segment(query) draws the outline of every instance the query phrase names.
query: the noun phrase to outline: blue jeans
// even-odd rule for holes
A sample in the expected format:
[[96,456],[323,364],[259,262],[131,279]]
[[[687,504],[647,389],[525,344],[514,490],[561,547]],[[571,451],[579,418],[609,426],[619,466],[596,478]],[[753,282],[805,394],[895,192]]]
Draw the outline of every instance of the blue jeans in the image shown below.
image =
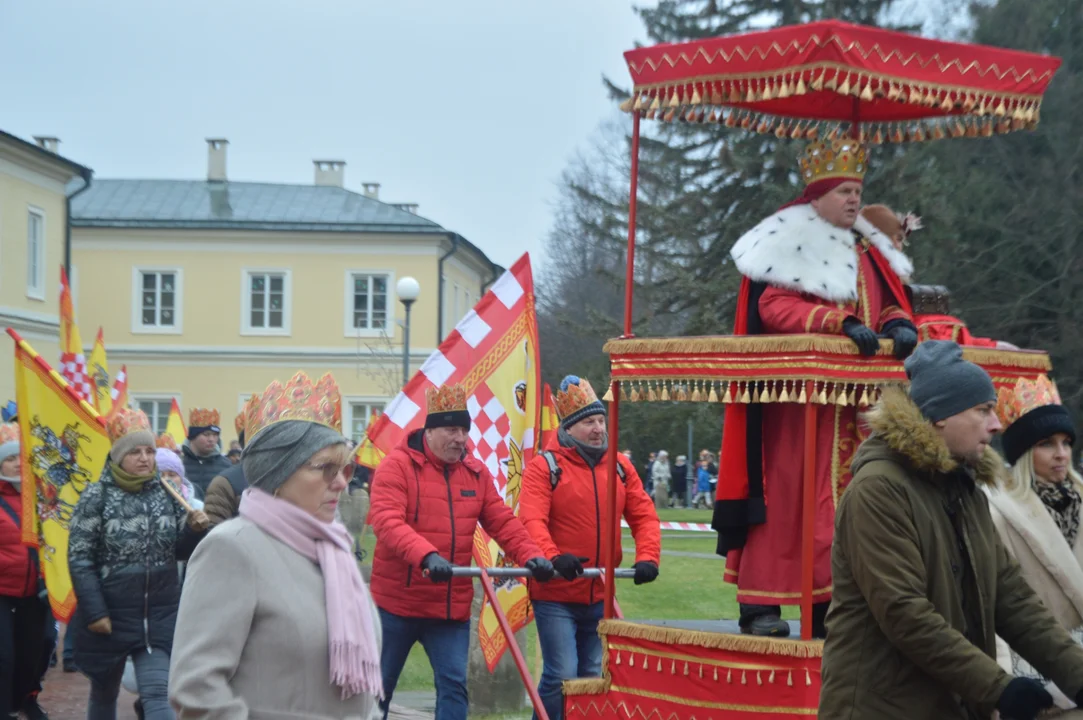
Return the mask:
[[[170,657],[167,653],[155,649],[151,654],[141,649],[132,653],[131,657],[133,661],[139,692],[139,699],[142,704],[145,720],[175,720],[176,716],[168,701],[168,676]],[[117,720],[117,701],[124,671],[125,662],[122,658],[119,663],[111,670],[107,680],[103,685],[91,679],[90,699],[87,709],[87,720]]]
[[381,669],[385,699],[379,704],[386,720],[393,692],[410,651],[416,642],[420,642],[428,657],[433,670],[436,697],[435,720],[465,720],[468,716],[467,673],[470,638],[470,622],[465,622],[403,617],[379,609],[383,641],[381,656]]
[[586,604],[534,601],[533,608],[540,646],[542,651],[544,667],[538,690],[541,700],[550,720],[561,720],[563,713],[562,682],[569,679],[601,676],[602,648],[596,627],[603,616],[603,603]]

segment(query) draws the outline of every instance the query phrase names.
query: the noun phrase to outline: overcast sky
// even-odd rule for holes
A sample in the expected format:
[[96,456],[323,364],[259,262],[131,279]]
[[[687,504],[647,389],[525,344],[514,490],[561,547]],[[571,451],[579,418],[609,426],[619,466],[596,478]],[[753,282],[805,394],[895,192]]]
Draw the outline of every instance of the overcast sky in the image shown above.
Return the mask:
[[506,267],[526,248],[539,263],[561,172],[602,121],[618,114],[602,87],[602,75],[627,80],[622,53],[645,36],[628,0],[463,1],[369,0],[193,0],[158,2],[123,0],[0,1],[0,128],[17,136],[56,135],[63,155],[92,168],[99,178],[206,178],[206,136],[229,138],[229,179],[311,184],[313,158],[346,160],[346,187],[359,191],[362,182],[380,182],[383,201],[420,203],[420,214],[464,235]]

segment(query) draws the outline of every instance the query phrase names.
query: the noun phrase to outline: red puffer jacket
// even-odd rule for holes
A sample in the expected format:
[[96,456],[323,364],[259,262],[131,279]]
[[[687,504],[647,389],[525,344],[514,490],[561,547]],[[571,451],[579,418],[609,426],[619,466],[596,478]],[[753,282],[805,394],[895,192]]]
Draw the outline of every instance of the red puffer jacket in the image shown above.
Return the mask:
[[21,495],[13,484],[0,480],[0,596],[24,598],[36,595],[38,591],[40,572],[37,557],[37,550],[23,544],[21,537]]
[[[548,462],[539,454],[531,460],[524,473],[520,498],[520,519],[548,559],[567,552],[587,559],[583,567],[599,567],[604,564],[603,551],[605,537],[610,527],[606,518],[607,482],[605,461],[592,469],[575,449],[562,447],[554,440],[547,449],[555,454],[561,473],[555,490],[552,485]],[[618,454],[618,460],[625,470],[625,481],[617,483],[617,514],[627,520],[635,541],[636,561],[660,563],[661,542],[659,521],[653,505],[633,465],[622,455]],[[528,582],[532,600],[587,604],[604,600],[602,580],[580,579],[569,582],[556,579],[547,584]],[[618,546],[615,562],[619,565],[623,557]]]
[[475,530],[479,523],[518,565],[543,554],[499,494],[487,469],[472,456],[452,465],[445,465],[424,446],[424,429],[412,432],[382,461],[373,478],[369,519],[377,538],[370,588],[375,602],[381,609],[399,616],[464,621],[469,620],[474,591],[471,578],[457,578],[448,583],[434,583],[421,573],[420,564],[426,555],[435,551],[456,566],[470,566]]

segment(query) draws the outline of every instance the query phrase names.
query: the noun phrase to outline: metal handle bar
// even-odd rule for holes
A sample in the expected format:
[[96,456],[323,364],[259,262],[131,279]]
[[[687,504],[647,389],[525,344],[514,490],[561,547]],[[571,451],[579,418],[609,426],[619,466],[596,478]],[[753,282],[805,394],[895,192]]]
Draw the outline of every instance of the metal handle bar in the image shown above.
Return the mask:
[[[486,568],[486,572],[490,578],[531,578],[531,571],[524,568],[496,567],[494,568]],[[452,569],[452,577],[481,577],[481,567],[465,567],[457,566]],[[597,578],[604,577],[603,569],[599,568],[585,568],[581,578]],[[615,579],[632,579],[635,575],[635,569],[615,569],[614,575]],[[562,579],[558,573],[554,579]]]

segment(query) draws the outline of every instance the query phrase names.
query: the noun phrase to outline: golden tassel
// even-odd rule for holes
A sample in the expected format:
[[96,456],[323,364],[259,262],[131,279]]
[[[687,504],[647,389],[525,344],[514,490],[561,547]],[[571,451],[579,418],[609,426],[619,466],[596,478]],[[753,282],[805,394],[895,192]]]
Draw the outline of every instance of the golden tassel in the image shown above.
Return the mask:
[[728,404],[734,402],[731,393],[731,383],[727,381],[725,383],[725,392],[722,401],[724,404]]
[[843,407],[849,405],[847,386],[844,383],[841,390],[838,394],[836,402],[838,406]]
[[[702,399],[700,387],[694,386],[694,388],[690,398],[691,402],[701,402]],[[699,381],[699,385],[702,386],[702,381]]]
[[687,122],[695,122],[697,113],[697,108],[693,107],[688,110],[684,115],[684,120]]
[[792,91],[790,85],[789,79],[787,76],[783,81],[777,96],[779,100],[780,99],[786,99],[792,95]]
[[656,111],[654,110],[649,110],[646,114],[646,118],[653,121],[656,117]]
[[814,78],[812,81],[811,86],[814,91],[821,91],[824,87],[824,81],[826,73],[826,70],[823,70],[818,78]]
[[647,655],[644,655],[644,658],[642,668],[644,670],[648,669],[648,659]]
[[656,671],[658,672],[662,672],[662,665],[661,658],[659,658],[657,665]]
[[747,671],[742,671],[741,682],[742,686],[747,684]]
[[622,401],[630,401],[629,397],[628,386],[628,382],[620,383],[620,393]]
[[616,665],[621,665],[621,656],[619,650],[616,654]]
[[808,128],[805,134],[808,140],[816,140],[819,135],[819,131],[818,127],[813,125]]
[[984,97],[982,97],[978,106],[976,113],[977,115],[982,116],[986,115],[987,113],[986,101]]
[[640,393],[638,388],[638,384],[634,385],[630,394],[630,402],[640,402]]
[[634,653],[629,653],[628,660],[628,662],[629,666],[634,668]]
[[653,111],[657,110],[661,107],[660,96],[659,94],[655,94],[652,102],[648,108]]
[[700,664],[699,667],[698,675],[701,680],[703,677],[703,666],[704,665]]
[[729,95],[729,104],[738,104],[744,101],[744,96],[736,82],[735,84],[731,85]]
[[770,132],[772,123],[765,117],[763,117],[760,122],[756,129],[757,133],[761,134],[765,134]]
[[757,685],[761,685],[763,684],[761,672],[757,670],[756,677],[757,681]]
[[706,122],[715,123],[718,121],[718,113],[712,109]]
[[633,107],[634,110],[638,111],[642,109],[644,104],[643,101],[644,97],[650,97],[643,94],[639,94],[635,96]]
[[788,136],[789,132],[785,122],[783,122],[776,129],[774,135],[779,139],[784,139]]
[[887,97],[889,101],[897,101],[903,92],[901,88],[894,85],[894,83],[890,83]]
[[717,667],[715,667],[713,673],[713,678],[716,683],[718,680],[718,672]]
[[861,397],[859,403],[859,407],[864,408],[869,407],[868,386],[863,384],[862,388],[863,388]]
[[630,112],[633,108],[635,101],[631,96],[621,103],[619,107],[622,112]]
[[928,107],[932,107],[937,106],[938,102],[936,94],[931,88],[927,93],[923,100],[923,104]]
[[836,92],[841,95],[849,95],[851,87],[850,79],[848,73],[842,85],[837,88]]
[[676,115],[676,109],[670,109],[665,113],[664,118],[665,123],[671,123]]
[[852,407],[856,407],[858,402],[856,384],[853,390],[851,390],[848,399],[848,404]]
[[984,137],[992,137],[994,129],[994,124],[991,120],[987,120],[983,122],[981,130],[981,135]]
[[787,684],[789,687],[793,687],[793,682],[792,671],[791,669],[788,673],[788,677]]
[[773,88],[773,85],[770,80],[765,82],[765,87],[760,98],[763,101],[767,101],[772,100],[775,96]]
[[1006,113],[1006,108],[1004,100],[1002,99],[999,104],[995,109],[994,114],[998,117],[1003,117]]
[[837,69],[830,79],[825,80],[823,84],[823,89],[833,91],[837,90],[838,84],[838,80],[839,72]]
[[687,676],[689,675],[689,664],[685,661],[684,668],[684,675]]
[[821,393],[821,404],[835,404],[837,400],[834,384],[832,382],[831,387],[831,391],[828,395],[825,384],[825,389]]
[[806,685],[811,687],[812,683],[812,682],[810,674],[807,668],[806,670]]
[[803,404],[807,404],[808,401],[806,393],[806,383],[799,381],[800,383],[800,393],[798,397],[798,403]]
[[937,124],[934,128],[932,132],[932,140],[940,140],[946,137],[945,133],[941,125]]
[[709,386],[710,390],[707,401],[710,403],[715,403],[719,401],[719,398],[716,389],[716,381],[711,381]]
[[675,674],[676,672],[675,664],[675,660],[671,660],[671,674]]
[[653,381],[648,384],[647,401],[654,402],[658,400],[657,394],[654,388]]
[[860,99],[864,101],[872,101],[874,98],[871,81],[870,81],[860,93]]
[[775,680],[775,670],[771,670],[768,681],[771,684],[773,684]]
[[674,88],[671,96],[669,101],[667,105],[670,108],[676,108],[681,105],[680,98],[678,90]]
[[744,391],[741,397],[741,403],[746,404],[751,404],[751,397],[749,389],[749,384],[746,382]]
[[872,138],[872,142],[877,145],[882,145],[884,141],[884,137],[881,129],[877,128]]
[[671,399],[668,387],[668,382],[663,381],[662,388],[660,395],[660,399],[663,401],[668,401]]
[[612,386],[606,391],[603,397],[603,401],[609,403],[613,402]]
[[946,93],[943,101],[940,106],[941,110],[945,112],[949,112],[954,109],[955,103],[951,99],[950,93]]
[[842,132],[840,126],[836,125],[831,131],[829,135],[829,140],[833,141],[838,140],[842,136]]
[[921,104],[923,99],[919,88],[911,87],[908,100],[909,104]]
[[749,129],[753,122],[751,113],[746,113],[740,121],[740,125],[742,129]]
[[967,125],[966,131],[966,137],[971,138],[975,138],[979,135],[979,131],[977,122],[972,122]]
[[747,93],[743,101],[747,103],[752,103],[756,101],[756,94],[754,90],[752,81],[749,81],[747,89]]
[[690,103],[694,105],[698,105],[702,103],[702,98],[697,90],[694,88]]
[[922,142],[926,139],[926,135],[924,129],[920,126],[911,132],[910,139],[915,142]]
[[963,137],[966,133],[966,128],[962,122],[956,119],[950,126],[949,130],[950,134],[953,138],[958,138]]
[[770,394],[768,398],[768,402],[774,403],[779,401],[776,387],[773,381],[768,381],[768,386],[770,389]]
[[896,143],[901,143],[905,141],[905,137],[901,129],[897,127],[895,131],[892,134],[892,141]]
[[705,83],[704,88],[704,94],[702,100],[703,104],[710,106],[715,104],[714,96],[713,91],[713,86],[709,83]]
[[797,85],[794,94],[799,96],[803,96],[807,93],[807,89],[803,79],[803,75],[799,75]]
[[731,110],[725,117],[724,126],[732,128],[737,125],[737,116],[735,111]]
[[977,98],[973,95],[968,93],[962,101],[961,107],[964,113],[968,113],[972,112],[975,107],[977,103]]
[[778,402],[783,403],[789,403],[791,400],[789,395],[788,390],[789,381],[783,381],[782,390],[778,398]]

